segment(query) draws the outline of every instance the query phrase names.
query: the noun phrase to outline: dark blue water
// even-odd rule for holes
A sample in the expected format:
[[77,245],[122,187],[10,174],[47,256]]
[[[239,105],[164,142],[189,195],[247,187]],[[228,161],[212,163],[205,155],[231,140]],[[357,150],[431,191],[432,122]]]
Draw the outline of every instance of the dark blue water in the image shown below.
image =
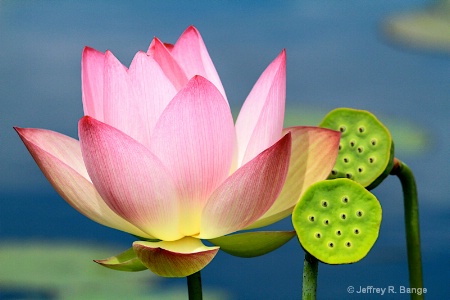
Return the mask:
[[[415,172],[419,190],[424,280],[428,299],[446,299],[450,293],[448,284],[450,260],[449,252],[450,204],[449,165],[450,141],[448,119],[450,111],[450,56],[398,47],[387,41],[381,30],[382,20],[391,14],[422,7],[431,1],[339,1],[310,1],[269,2],[199,2],[182,4],[177,2],[153,1],[118,2],[114,1],[45,2],[31,1],[4,1],[0,3],[0,34],[2,42],[0,53],[0,235],[0,241],[35,239],[53,241],[64,239],[84,243],[97,243],[127,249],[134,240],[128,235],[99,225],[78,214],[56,194],[40,172],[14,132],[11,126],[38,127],[51,129],[76,137],[78,119],[82,116],[80,72],[81,51],[86,44],[103,51],[110,48],[124,64],[128,64],[137,50],[145,50],[154,35],[172,43],[188,25],[194,24],[200,30],[225,87],[230,104],[239,107],[261,72],[284,47],[287,51],[287,108],[302,106],[320,108],[325,112],[337,107],[344,106],[370,110],[377,115],[412,122],[427,133],[426,151],[416,155],[397,153]],[[408,299],[409,295],[400,293],[400,287],[408,285],[401,188],[396,177],[390,177],[374,191],[383,206],[383,219],[379,239],[367,257],[354,265],[336,266],[319,265],[319,299],[365,298],[370,299]],[[303,253],[297,241],[293,240],[285,246],[266,256],[250,259],[236,258],[221,252],[202,272],[204,286],[228,291],[234,299],[300,299]],[[52,295],[44,291],[22,291],[2,289],[4,298],[50,299]],[[383,288],[394,287],[397,294],[348,294],[347,286],[356,288],[371,286]],[[184,279],[162,279],[162,284],[168,287],[185,285]],[[289,219],[271,227],[279,229],[291,229]]]

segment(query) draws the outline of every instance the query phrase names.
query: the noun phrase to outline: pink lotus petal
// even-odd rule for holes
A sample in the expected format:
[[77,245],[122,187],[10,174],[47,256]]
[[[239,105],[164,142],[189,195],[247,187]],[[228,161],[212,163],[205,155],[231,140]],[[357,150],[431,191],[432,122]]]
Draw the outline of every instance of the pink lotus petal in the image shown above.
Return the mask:
[[286,90],[286,55],[284,49],[280,54],[266,69],[260,77],[247,98],[240,112],[236,122],[236,127],[239,155],[238,160],[241,166],[253,158],[262,151],[277,141],[281,135],[283,127]]
[[302,194],[308,187],[314,183],[327,178],[331,171],[335,163],[338,153],[338,147],[340,139],[340,133],[332,130],[316,127],[293,127],[285,129],[284,133],[290,132],[292,135],[292,145],[289,169],[285,184],[282,191],[273,206],[256,222],[246,229],[257,228],[271,224],[284,218],[291,214],[293,208]]
[[225,99],[227,99],[225,92],[218,74],[211,59],[201,36],[197,29],[193,26],[189,26],[184,32],[177,41],[171,51],[173,56],[186,73],[188,79],[189,79],[196,75],[199,75],[206,78],[216,86],[222,94]]
[[162,240],[175,240],[182,237],[178,229],[179,215],[177,191],[172,179],[160,161],[144,146],[120,131],[108,125],[89,117],[83,117],[79,123],[79,130],[82,153],[89,174],[97,190],[110,208],[125,219],[148,234]]
[[103,120],[103,75],[105,54],[89,47],[85,47],[82,56],[82,96],[84,112],[85,115],[89,115],[99,120]]
[[131,81],[128,75],[128,69],[108,50],[105,55],[104,80],[104,119],[101,121],[114,127],[135,138],[137,138],[137,123],[139,123],[139,110],[137,109],[137,105],[132,105],[136,100],[132,92],[131,85]]
[[237,170],[212,194],[203,211],[201,222],[201,230],[198,238],[208,239],[214,238],[228,234],[241,229],[251,224],[263,215],[273,204],[283,186],[287,174],[291,149],[291,135],[289,133],[271,147],[261,153],[252,160]]
[[155,37],[148,49],[147,54],[154,58],[154,59],[161,67],[166,75],[171,81],[177,90],[179,90],[189,81],[185,73],[178,63],[173,57],[170,52],[169,48],[158,39]]
[[103,225],[140,236],[151,238],[151,237],[120,217],[109,208],[97,192],[91,182],[84,165],[81,153],[79,142],[72,138],[49,130],[26,128],[15,128],[20,137],[42,171],[46,177],[55,189],[70,205],[81,213],[94,221]]
[[204,268],[212,260],[219,250],[219,247],[208,247],[202,244],[200,240],[190,237],[186,237],[180,240],[171,242],[162,241],[153,243],[155,242],[138,241],[133,243],[133,248],[138,257],[145,266],[153,272],[160,276],[167,277],[185,277],[197,272]]
[[228,176],[233,156],[235,141],[235,134],[232,116],[228,104],[214,85],[203,77],[194,76],[169,104],[156,126],[152,138],[151,150],[164,164],[169,169],[181,192],[181,205],[179,210],[183,212],[180,228],[184,235],[189,236],[198,234],[200,223],[200,215],[203,207],[208,197],[223,180]]
[[177,90],[172,83],[168,79],[158,63],[154,59],[143,52],[138,52],[131,63],[128,74],[130,80],[129,97],[133,100],[128,104],[136,108],[130,111],[138,113],[135,115],[128,115],[121,116],[129,123],[136,122],[135,132],[132,136],[148,147],[150,143],[150,137],[155,126],[161,114],[168,104],[176,94]]

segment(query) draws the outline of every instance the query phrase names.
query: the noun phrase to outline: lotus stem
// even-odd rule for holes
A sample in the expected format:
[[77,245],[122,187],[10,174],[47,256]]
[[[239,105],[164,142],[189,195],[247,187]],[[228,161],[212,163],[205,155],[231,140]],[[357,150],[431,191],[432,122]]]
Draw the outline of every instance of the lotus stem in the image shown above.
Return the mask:
[[317,283],[318,271],[318,260],[312,255],[305,251],[304,266],[303,271],[302,300],[315,300],[316,298]]
[[188,292],[189,300],[201,300],[203,299],[202,294],[202,290],[201,275],[200,271],[197,272],[188,276],[187,277]]
[[[405,164],[396,158],[395,157],[393,170],[391,172],[392,175],[396,175],[399,179],[401,183],[404,197],[404,203],[405,225],[407,248],[409,278],[410,288],[415,288],[419,291],[423,290],[422,262],[421,261],[420,233],[419,226],[419,214],[417,190],[415,179],[411,169]],[[414,292],[410,294],[412,299],[422,299],[424,298],[423,294]]]

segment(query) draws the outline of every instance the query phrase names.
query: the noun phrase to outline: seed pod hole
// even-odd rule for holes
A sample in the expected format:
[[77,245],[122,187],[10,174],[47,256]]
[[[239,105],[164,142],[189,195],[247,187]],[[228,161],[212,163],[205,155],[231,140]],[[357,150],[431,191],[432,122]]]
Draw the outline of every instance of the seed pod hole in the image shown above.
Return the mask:
[[350,173],[346,173],[346,178],[351,179],[353,175]]
[[359,167],[358,170],[359,173],[362,173],[363,172],[363,168],[361,167]]
[[343,145],[339,144],[338,150],[342,150],[342,146]]
[[344,132],[346,131],[346,127],[342,125],[342,126],[339,127],[339,131],[343,133]]
[[329,221],[330,220],[326,219],[323,221],[324,225],[329,225]]
[[346,247],[351,247],[351,242],[347,242],[345,243]]
[[322,207],[328,207],[328,202],[325,200],[324,199],[321,203]]
[[364,133],[365,131],[365,127],[361,126],[358,128],[358,132],[360,133]]
[[371,157],[369,159],[369,163],[372,164],[375,162],[375,158]]
[[341,214],[341,219],[344,220],[347,218],[346,214],[344,213]]
[[377,142],[377,140],[376,139],[372,139],[371,141],[371,145],[374,146],[376,146]]
[[363,216],[363,212],[360,210],[359,209],[356,213],[356,216],[361,217]]
[[337,232],[336,230],[336,235],[339,236],[343,235],[342,234],[342,233],[339,229]]
[[315,235],[316,238],[321,238],[321,233],[317,232]]
[[356,144],[357,143],[353,140],[351,141],[350,142],[350,146],[353,148]]
[[358,147],[357,150],[358,153],[362,153],[364,150],[364,148],[362,147]]
[[332,170],[331,173],[334,177],[335,176],[339,173],[335,170]]
[[331,249],[332,248],[334,247],[334,243],[333,242],[329,242],[328,245]]
[[309,218],[308,218],[310,222],[314,222],[315,221],[315,217],[313,216],[309,216]]
[[344,163],[349,163],[349,159],[350,158],[347,157],[343,158]]
[[342,202],[346,204],[348,203],[349,199],[347,196],[345,196],[342,198]]
[[355,230],[354,228],[354,234],[359,234],[360,232],[360,230],[356,228]]

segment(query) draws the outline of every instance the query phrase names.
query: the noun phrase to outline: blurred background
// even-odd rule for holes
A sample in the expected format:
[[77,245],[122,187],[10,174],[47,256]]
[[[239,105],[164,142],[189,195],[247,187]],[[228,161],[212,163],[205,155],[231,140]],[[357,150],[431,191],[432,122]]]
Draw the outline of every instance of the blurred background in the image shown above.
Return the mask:
[[[158,278],[146,272],[128,274],[104,269],[91,261],[114,255],[131,246],[132,236],[99,225],[82,216],[63,201],[46,180],[14,131],[13,126],[46,128],[77,138],[77,123],[82,114],[80,69],[81,53],[85,45],[103,51],[110,49],[127,67],[138,50],[146,50],[154,36],[172,44],[189,25],[195,25],[201,33],[221,79],[232,107],[237,111],[261,73],[284,47],[287,51],[287,125],[317,125],[327,112],[338,107],[350,107],[372,111],[392,131],[396,145],[396,156],[412,167],[418,180],[424,276],[428,299],[445,299],[449,295],[450,187],[448,182],[450,146],[449,126],[450,98],[450,3],[419,0],[345,1],[128,1],[14,1],[0,0],[0,299],[164,299],[185,299],[186,295],[185,279]],[[383,206],[383,220],[379,239],[367,257],[353,265],[337,266],[319,265],[318,299],[345,298],[379,298],[377,294],[347,294],[347,286],[401,287],[408,284],[401,187],[396,177],[389,177],[374,192]],[[221,252],[202,272],[207,298],[230,299],[300,299],[303,251],[294,239],[280,249],[262,257],[250,259],[236,258]],[[292,229],[289,219],[272,225],[272,229]],[[407,294],[384,294],[383,298],[409,299]]]

